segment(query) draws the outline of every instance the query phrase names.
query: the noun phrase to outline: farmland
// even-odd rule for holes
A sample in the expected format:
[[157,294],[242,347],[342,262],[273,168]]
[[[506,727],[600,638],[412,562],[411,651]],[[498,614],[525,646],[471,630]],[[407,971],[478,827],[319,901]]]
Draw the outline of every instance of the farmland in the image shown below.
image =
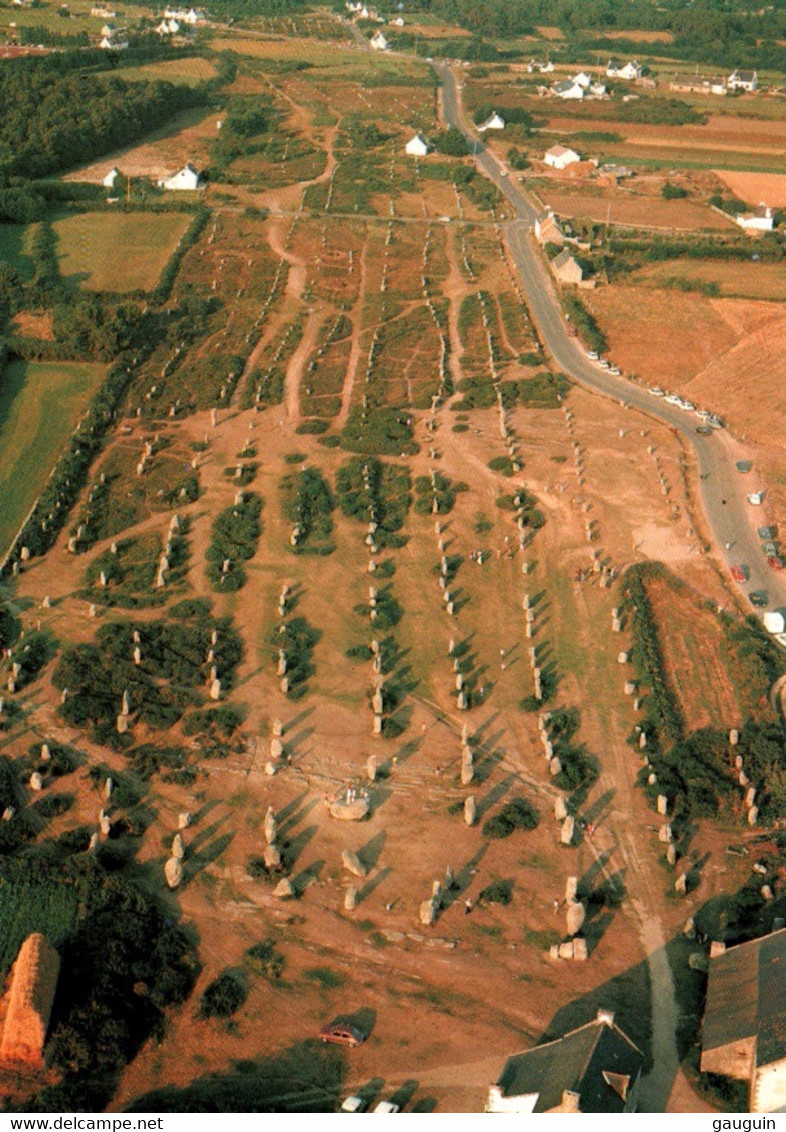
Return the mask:
[[37,497],[61,449],[105,371],[103,366],[82,363],[28,362],[16,361],[6,366],[0,377],[0,493],[4,502],[0,519],[0,553],[5,554],[25,515]]
[[[94,183],[112,163],[139,179],[193,160],[211,174],[198,211],[50,211],[61,280],[41,272],[42,227],[4,226],[0,240],[23,273],[10,327],[15,350],[77,354],[117,341],[117,363],[11,360],[0,383],[0,545],[14,533],[91,391],[103,382],[89,454],[27,528],[33,548],[3,580],[0,629],[15,651],[0,661],[5,700],[0,733],[0,808],[16,808],[0,830],[10,862],[36,860],[36,892],[2,907],[0,939],[40,927],[61,947],[76,1040],[58,1030],[51,1055],[67,1076],[55,1103],[87,1105],[75,1064],[92,1064],[80,989],[97,987],[102,1108],[188,1107],[217,1088],[248,1102],[252,1082],[291,1072],[314,1088],[296,1103],[325,1111],[365,1080],[414,1111],[479,1111],[507,1056],[610,1008],[655,1068],[644,1081],[642,1108],[703,1111],[675,1032],[684,1007],[662,951],[680,947],[687,917],[708,937],[735,924],[733,894],[750,879],[750,861],[725,855],[726,844],[759,836],[776,895],[756,904],[757,927],[783,912],[779,848],[766,837],[775,803],[752,830],[729,766],[728,729],[742,728],[746,758],[772,755],[768,729],[780,726],[765,694],[783,660],[744,615],[698,502],[696,454],[683,436],[658,418],[578,385],[554,363],[530,306],[510,246],[512,207],[460,149],[410,159],[403,147],[416,130],[437,138],[445,125],[432,69],[413,56],[364,53],[345,24],[322,12],[250,18],[251,29],[209,30],[210,51],[232,50],[234,68],[219,100],[122,155],[112,155],[65,179]],[[619,189],[537,182],[544,199],[579,223],[599,286],[580,294],[620,366],[718,407],[740,428],[766,428],[769,448],[786,432],[778,384],[767,378],[782,348],[780,262],[704,255],[716,239],[737,253],[738,230],[707,206],[715,175],[692,173],[688,199],[665,200],[657,168]],[[574,877],[585,909],[586,962],[554,957],[549,948],[567,940],[563,894]],[[349,1013],[369,1040],[322,1062],[304,1041]],[[698,253],[648,261],[646,228],[664,222]],[[650,776],[662,770],[676,829],[674,861],[666,859]],[[717,799],[678,765],[708,751]],[[50,891],[50,868],[62,869],[80,900]],[[344,801],[369,807],[363,822],[338,821]],[[112,927],[111,947],[84,946],[101,922]],[[770,794],[778,788],[779,754],[760,771]],[[765,126],[751,144],[768,161]]]

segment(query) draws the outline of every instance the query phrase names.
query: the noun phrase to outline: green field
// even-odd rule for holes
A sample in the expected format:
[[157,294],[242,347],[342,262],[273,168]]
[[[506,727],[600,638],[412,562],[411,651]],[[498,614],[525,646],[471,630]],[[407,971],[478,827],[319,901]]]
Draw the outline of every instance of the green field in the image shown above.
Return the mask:
[[198,57],[180,59],[167,60],[148,64],[118,68],[113,72],[115,77],[132,81],[167,81],[193,87],[206,80],[213,78],[217,72],[211,61]]
[[74,283],[84,290],[119,292],[150,290],[155,286],[179,239],[186,230],[192,218],[188,213],[141,213],[99,212],[72,214],[56,221],[53,226],[57,237],[57,253],[60,270],[65,281]]
[[0,559],[4,556],[26,515],[43,487],[61,449],[105,373],[105,366],[87,363],[55,362],[38,363],[14,361],[0,373],[0,527]]
[[33,275],[33,269],[30,254],[31,240],[38,225],[8,224],[0,224],[0,260],[16,269],[23,281],[29,281]]

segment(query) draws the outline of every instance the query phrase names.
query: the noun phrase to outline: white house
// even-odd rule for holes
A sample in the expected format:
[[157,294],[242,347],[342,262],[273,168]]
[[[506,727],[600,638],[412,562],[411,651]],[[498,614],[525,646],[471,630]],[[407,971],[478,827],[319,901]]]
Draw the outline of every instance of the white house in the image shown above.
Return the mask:
[[405,151],[407,155],[420,157],[425,156],[429,153],[429,148],[428,144],[421,133],[417,133],[405,146]]
[[479,132],[484,132],[488,130],[501,130],[505,128],[505,121],[495,110],[486,121],[477,127]]
[[176,35],[180,30],[180,24],[173,18],[161,20],[163,21],[154,29],[160,36],[169,36]]
[[536,218],[534,227],[535,236],[539,243],[544,244],[548,242],[562,245],[565,241],[565,235],[562,231],[555,215],[550,208],[544,215]]
[[593,81],[589,89],[589,93],[596,98],[602,98],[606,97],[607,91],[606,85],[604,83]]
[[121,175],[120,171],[117,167],[113,167],[102,179],[102,184],[104,188],[112,189],[116,187],[118,179]]
[[508,1058],[497,1082],[490,1087],[485,1111],[492,1113],[635,1113],[644,1058],[640,1050],[614,1022],[614,1014],[606,1010],[598,1010],[596,1019],[556,1040]]
[[403,17],[399,16],[392,20],[391,22],[393,26],[401,27],[405,26],[405,22]]
[[634,60],[621,65],[613,60],[609,60],[606,69],[606,73],[607,77],[621,79],[628,81],[633,81],[639,79],[642,73],[642,67]]
[[740,214],[735,217],[736,223],[745,230],[752,231],[773,231],[774,223],[773,209],[761,203],[753,212],[746,214]]
[[585,88],[574,79],[569,79],[557,83],[551,88],[554,95],[563,99],[570,100],[579,100],[584,98]]
[[749,92],[755,91],[758,87],[758,79],[756,71],[745,71],[735,70],[729,77],[727,81],[727,85],[730,90],[743,90]]
[[528,73],[532,73],[536,70],[541,73],[553,73],[554,67],[553,61],[549,60],[543,63],[531,59],[527,67]]
[[127,49],[129,45],[125,37],[125,33],[117,31],[110,35],[104,35],[99,44],[100,49],[118,51]]
[[585,90],[589,89],[593,80],[593,76],[587,73],[582,71],[574,77],[573,81]]
[[385,51],[389,49],[389,45],[381,30],[378,30],[372,38],[370,42],[370,45],[373,50],[380,51]]
[[569,165],[581,160],[580,155],[571,149],[560,145],[555,145],[543,155],[545,164],[558,170],[563,170]]
[[199,188],[201,182],[200,175],[191,163],[187,163],[184,167],[171,177],[161,183],[162,187],[171,191],[193,191]]
[[167,7],[164,12],[164,19],[169,20],[174,20],[181,24],[186,24],[190,26],[196,26],[204,17],[202,13],[192,9]]

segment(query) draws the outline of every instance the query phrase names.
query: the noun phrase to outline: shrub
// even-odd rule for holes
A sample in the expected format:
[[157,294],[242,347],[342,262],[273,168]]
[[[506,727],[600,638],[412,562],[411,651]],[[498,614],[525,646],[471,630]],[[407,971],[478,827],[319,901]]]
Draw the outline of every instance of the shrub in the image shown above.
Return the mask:
[[249,965],[254,972],[272,981],[280,979],[285,966],[285,957],[275,949],[275,941],[271,938],[261,941],[249,947],[246,951]]
[[479,892],[479,901],[489,903],[496,903],[504,905],[510,904],[512,897],[513,882],[509,880],[495,880]]
[[205,1019],[216,1017],[227,1018],[235,1014],[245,1002],[248,995],[248,986],[243,972],[236,969],[228,969],[223,972],[206,987],[201,996],[198,1017]]
[[532,830],[536,828],[539,822],[539,816],[533,805],[523,798],[518,797],[511,800],[495,815],[486,821],[482,829],[482,833],[491,839],[502,839],[513,833],[515,829]]

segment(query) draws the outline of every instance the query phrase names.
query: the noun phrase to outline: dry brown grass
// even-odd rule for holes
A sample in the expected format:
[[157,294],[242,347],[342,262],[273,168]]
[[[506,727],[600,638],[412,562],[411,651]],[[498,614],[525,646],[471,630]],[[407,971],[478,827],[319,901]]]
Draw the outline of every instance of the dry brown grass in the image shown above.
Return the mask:
[[660,198],[628,195],[621,192],[612,192],[601,195],[560,191],[549,187],[540,191],[541,198],[561,216],[576,218],[583,217],[598,222],[607,222],[618,225],[684,231],[707,229],[729,228],[733,222],[704,206],[684,200],[667,201]]
[[732,193],[741,199],[754,205],[764,203],[774,208],[786,207],[786,174],[735,172],[723,170],[716,170],[716,175]]

